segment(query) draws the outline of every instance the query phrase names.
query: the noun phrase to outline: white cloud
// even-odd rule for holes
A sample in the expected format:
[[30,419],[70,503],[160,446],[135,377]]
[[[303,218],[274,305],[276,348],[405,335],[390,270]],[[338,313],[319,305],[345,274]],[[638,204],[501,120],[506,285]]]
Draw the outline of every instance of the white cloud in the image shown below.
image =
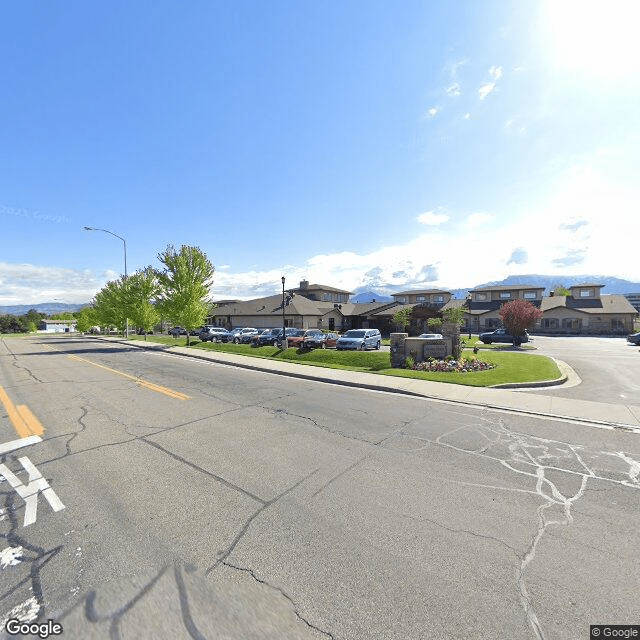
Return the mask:
[[500,79],[503,75],[503,70],[501,66],[493,65],[489,70],[489,75],[496,81]]
[[471,118],[471,114],[468,112],[462,116],[463,121],[464,120],[470,120]]
[[467,226],[474,229],[492,221],[495,219],[495,215],[482,212],[478,212],[470,215],[466,218],[465,223]]
[[435,107],[431,107],[427,112],[430,117],[435,117],[439,111],[439,108]]
[[438,213],[432,210],[423,213],[418,216],[417,219],[421,224],[432,226],[437,226],[442,224],[448,221],[450,217],[446,214]]
[[461,95],[461,91],[459,83],[456,82],[447,87],[446,92],[448,96],[455,97]]
[[496,82],[492,82],[484,84],[480,87],[478,91],[478,95],[480,100],[484,100],[489,94],[493,92],[496,86]]

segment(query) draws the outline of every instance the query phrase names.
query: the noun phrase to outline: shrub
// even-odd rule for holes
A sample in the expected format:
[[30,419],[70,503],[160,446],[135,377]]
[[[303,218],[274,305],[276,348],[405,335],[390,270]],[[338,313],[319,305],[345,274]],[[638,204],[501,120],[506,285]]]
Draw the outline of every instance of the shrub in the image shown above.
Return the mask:
[[415,361],[413,357],[412,356],[408,356],[405,360],[405,368],[410,369],[414,369],[415,367]]

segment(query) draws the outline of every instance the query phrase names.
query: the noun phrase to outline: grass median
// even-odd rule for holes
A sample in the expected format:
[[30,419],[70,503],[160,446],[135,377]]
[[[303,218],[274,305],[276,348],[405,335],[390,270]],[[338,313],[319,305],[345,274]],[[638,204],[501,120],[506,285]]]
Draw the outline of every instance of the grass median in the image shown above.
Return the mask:
[[[496,368],[487,371],[460,373],[415,371],[403,369],[394,369],[390,367],[390,356],[389,352],[369,351],[303,350],[291,348],[284,351],[274,346],[257,347],[222,343],[201,342],[196,338],[192,338],[190,348],[248,356],[322,367],[375,373],[379,374],[449,383],[483,387],[511,383],[535,382],[557,379],[561,374],[554,361],[544,356],[512,351],[487,350],[482,353],[479,359],[496,364]],[[146,340],[176,346],[186,347],[186,338],[182,337],[177,339],[167,336],[148,336]],[[143,336],[132,336],[132,340],[144,340]],[[471,355],[470,351],[464,350],[463,355]]]

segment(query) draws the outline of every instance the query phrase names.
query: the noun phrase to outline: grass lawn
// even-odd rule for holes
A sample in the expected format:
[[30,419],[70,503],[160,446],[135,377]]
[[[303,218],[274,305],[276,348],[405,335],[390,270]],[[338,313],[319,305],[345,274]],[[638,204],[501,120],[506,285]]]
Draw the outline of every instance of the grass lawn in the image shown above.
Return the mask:
[[[506,343],[501,343],[485,344],[479,340],[478,336],[473,336],[473,334],[471,339],[468,338],[468,334],[461,334],[461,339],[463,343],[463,347],[471,349],[477,345],[478,349],[507,350],[513,350],[513,345]],[[521,345],[520,350],[533,350],[537,348],[529,343],[525,343]]]
[[[390,356],[388,352],[368,351],[343,351],[315,349],[309,352],[291,348],[284,351],[272,346],[258,347],[221,343],[201,342],[195,337],[191,337],[191,348],[244,355],[316,366],[378,373],[382,375],[390,375],[473,386],[490,386],[498,384],[536,381],[560,378],[560,373],[554,361],[544,356],[495,350],[486,350],[479,359],[497,364],[495,369],[486,371],[467,373],[425,372],[390,368]],[[158,342],[175,346],[186,346],[186,337],[175,339],[170,336],[161,336],[151,335],[147,337],[149,342]],[[131,336],[132,340],[144,340],[144,336]]]

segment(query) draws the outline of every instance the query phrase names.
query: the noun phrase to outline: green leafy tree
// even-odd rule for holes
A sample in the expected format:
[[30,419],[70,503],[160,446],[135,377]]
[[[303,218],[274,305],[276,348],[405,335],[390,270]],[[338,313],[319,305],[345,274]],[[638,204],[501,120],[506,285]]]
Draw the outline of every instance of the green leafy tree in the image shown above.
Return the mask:
[[127,284],[122,277],[117,280],[108,282],[96,295],[93,304],[100,326],[107,327],[114,325],[118,330],[124,333],[128,315],[128,301],[126,293]]
[[75,315],[73,313],[69,312],[61,312],[54,314],[50,315],[50,319],[57,320],[73,320],[75,319]]
[[405,307],[398,310],[393,316],[393,321],[404,330],[409,326],[411,318],[412,311],[413,311],[412,307]]
[[466,311],[466,307],[451,307],[443,310],[442,315],[445,322],[455,323],[459,325],[463,324]]
[[432,332],[437,332],[442,326],[443,322],[441,318],[434,317],[429,319],[428,318],[427,323]]
[[37,310],[32,308],[26,313],[23,317],[27,324],[33,322],[37,327],[42,319],[46,318],[46,314],[38,312]]
[[160,315],[154,304],[155,300],[160,293],[160,287],[156,273],[150,266],[145,269],[137,272],[128,278],[127,283],[127,290],[129,317],[133,324],[144,331],[146,341],[147,332],[151,332],[160,319]]
[[499,313],[505,327],[514,338],[513,345],[518,347],[520,343],[520,339],[524,334],[525,330],[533,326],[536,320],[542,317],[543,312],[530,302],[523,300],[515,300],[502,306]]
[[570,296],[571,294],[570,290],[565,287],[565,286],[561,284],[557,284],[553,286],[552,291],[554,292],[554,296]]
[[85,332],[90,331],[91,327],[98,326],[100,322],[96,309],[92,306],[88,306],[81,309],[76,315],[76,327],[78,332]]
[[164,252],[158,254],[158,259],[164,266],[163,271],[155,271],[160,287],[160,293],[158,297],[159,310],[162,316],[187,330],[187,344],[190,344],[189,332],[205,323],[209,307],[209,288],[213,280],[214,268],[205,253],[197,247],[183,245],[178,251],[170,244]]

